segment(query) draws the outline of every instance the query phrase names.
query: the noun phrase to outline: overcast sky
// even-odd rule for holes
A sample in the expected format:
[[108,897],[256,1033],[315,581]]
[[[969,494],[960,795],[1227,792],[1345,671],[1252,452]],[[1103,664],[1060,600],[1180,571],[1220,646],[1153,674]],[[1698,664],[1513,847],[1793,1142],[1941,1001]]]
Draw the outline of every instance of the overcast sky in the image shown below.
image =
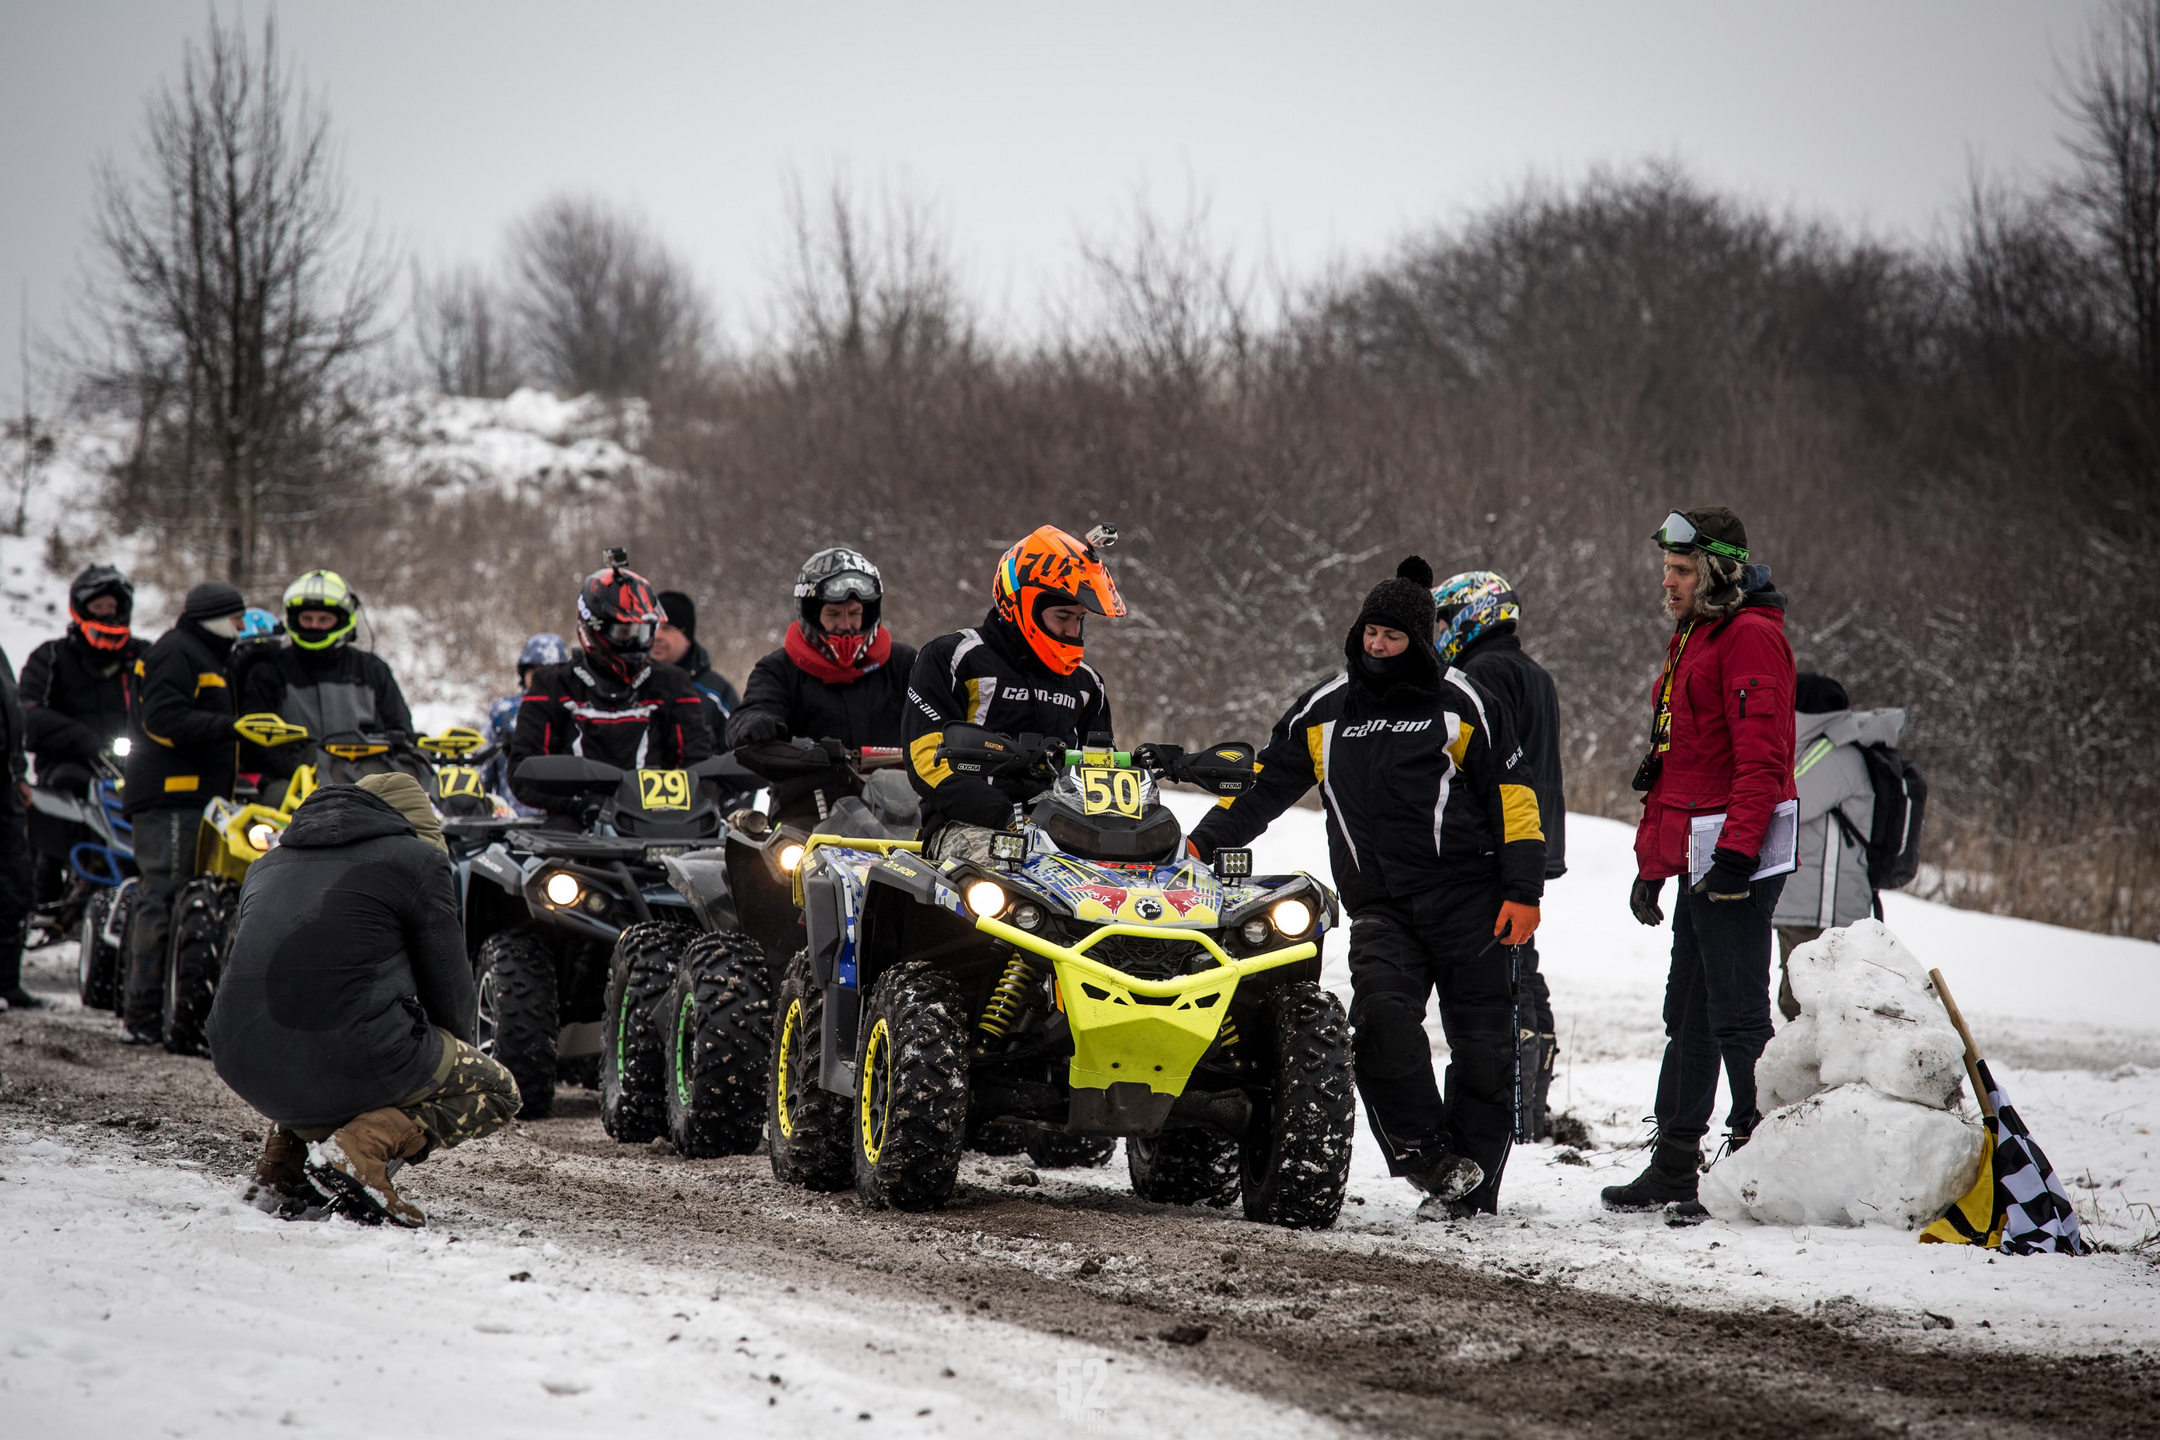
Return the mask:
[[[286,0],[275,9],[283,44],[342,137],[355,210],[424,263],[493,256],[505,223],[553,191],[593,192],[640,208],[702,273],[733,328],[760,317],[782,247],[784,177],[898,187],[940,209],[971,287],[995,316],[1030,318],[1044,294],[1069,284],[1079,235],[1112,231],[1140,188],[1174,212],[1193,190],[1207,198],[1217,235],[1294,273],[1380,251],[1411,228],[1456,219],[1534,176],[1572,180],[1596,163],[1671,157],[1714,185],[1886,234],[1935,235],[1973,165],[2037,175],[2060,165],[2062,121],[2051,98],[2058,68],[2079,54],[2098,0],[1809,0],[1805,3],[1178,4],[574,4],[543,0]],[[0,0],[0,406],[18,404],[17,324],[26,281],[33,328],[57,329],[78,277],[95,159],[135,157],[146,97],[178,71],[183,42],[201,33],[208,5],[177,0]]]

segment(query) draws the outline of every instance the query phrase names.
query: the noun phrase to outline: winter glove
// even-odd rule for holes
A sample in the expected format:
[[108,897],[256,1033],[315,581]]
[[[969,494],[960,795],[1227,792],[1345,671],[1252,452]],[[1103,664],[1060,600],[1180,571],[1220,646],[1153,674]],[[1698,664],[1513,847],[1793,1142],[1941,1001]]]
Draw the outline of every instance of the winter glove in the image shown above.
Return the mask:
[[1500,908],[1493,933],[1504,945],[1519,946],[1530,941],[1540,923],[1540,910],[1538,906],[1504,900]]
[[1691,887],[1693,893],[1702,894],[1714,902],[1746,900],[1751,892],[1751,876],[1758,867],[1757,857],[1741,854],[1719,846],[1713,853],[1713,865],[1703,878]]
[[1185,851],[1188,856],[1199,861],[1203,864],[1212,864],[1214,846],[1210,845],[1203,846],[1196,836],[1188,836],[1185,842]]
[[1642,925],[1654,927],[1663,924],[1665,917],[1659,903],[1663,879],[1637,878],[1633,883],[1630,899],[1630,907],[1634,916]]
[[739,710],[729,717],[726,729],[726,741],[729,749],[783,738],[789,733],[785,718],[761,709]]

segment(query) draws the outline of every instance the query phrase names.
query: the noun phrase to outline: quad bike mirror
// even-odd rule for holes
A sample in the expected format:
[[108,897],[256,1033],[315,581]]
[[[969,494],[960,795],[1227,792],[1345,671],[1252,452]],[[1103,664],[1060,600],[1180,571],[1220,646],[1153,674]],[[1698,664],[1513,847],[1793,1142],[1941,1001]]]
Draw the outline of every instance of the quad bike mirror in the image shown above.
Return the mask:
[[482,748],[489,742],[479,731],[467,727],[453,726],[438,734],[419,737],[415,743],[422,751],[438,758],[455,759],[469,755]]
[[1225,742],[1181,756],[1171,771],[1171,778],[1196,785],[1220,796],[1236,796],[1244,793],[1254,785],[1256,772],[1254,746],[1245,742]]
[[275,747],[303,741],[310,737],[307,727],[291,723],[274,713],[259,712],[236,718],[233,729],[243,738],[255,744],[266,747]]
[[949,727],[944,733],[944,740],[935,753],[936,760],[947,765],[956,773],[988,777],[1006,773],[1027,765],[1031,759],[1030,751],[1014,738],[977,726],[961,724]]
[[527,758],[518,765],[514,773],[515,780],[543,794],[570,797],[611,790],[621,782],[624,772],[617,767],[584,757],[571,755],[541,755]]

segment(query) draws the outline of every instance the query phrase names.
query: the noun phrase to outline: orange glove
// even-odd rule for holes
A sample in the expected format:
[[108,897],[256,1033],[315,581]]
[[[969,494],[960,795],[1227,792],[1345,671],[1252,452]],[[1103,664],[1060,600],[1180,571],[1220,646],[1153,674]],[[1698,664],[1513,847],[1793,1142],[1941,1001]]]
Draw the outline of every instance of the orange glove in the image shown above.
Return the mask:
[[1540,911],[1538,906],[1511,902],[1502,902],[1493,933],[1504,944],[1515,946],[1529,942],[1540,924]]

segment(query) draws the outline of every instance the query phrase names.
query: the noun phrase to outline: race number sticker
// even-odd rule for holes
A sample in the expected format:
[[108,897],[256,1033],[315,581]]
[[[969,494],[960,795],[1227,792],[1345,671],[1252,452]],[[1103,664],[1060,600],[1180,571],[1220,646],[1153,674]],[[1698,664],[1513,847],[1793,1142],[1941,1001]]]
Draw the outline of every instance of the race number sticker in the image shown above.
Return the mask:
[[438,794],[444,798],[463,796],[481,797],[485,794],[481,770],[472,766],[445,766],[438,769]]
[[691,805],[691,786],[687,769],[639,769],[637,773],[642,808],[649,810],[688,810]]
[[1090,815],[1113,813],[1136,819],[1142,814],[1142,787],[1139,774],[1136,770],[1102,767],[1087,767],[1079,771],[1084,813]]

